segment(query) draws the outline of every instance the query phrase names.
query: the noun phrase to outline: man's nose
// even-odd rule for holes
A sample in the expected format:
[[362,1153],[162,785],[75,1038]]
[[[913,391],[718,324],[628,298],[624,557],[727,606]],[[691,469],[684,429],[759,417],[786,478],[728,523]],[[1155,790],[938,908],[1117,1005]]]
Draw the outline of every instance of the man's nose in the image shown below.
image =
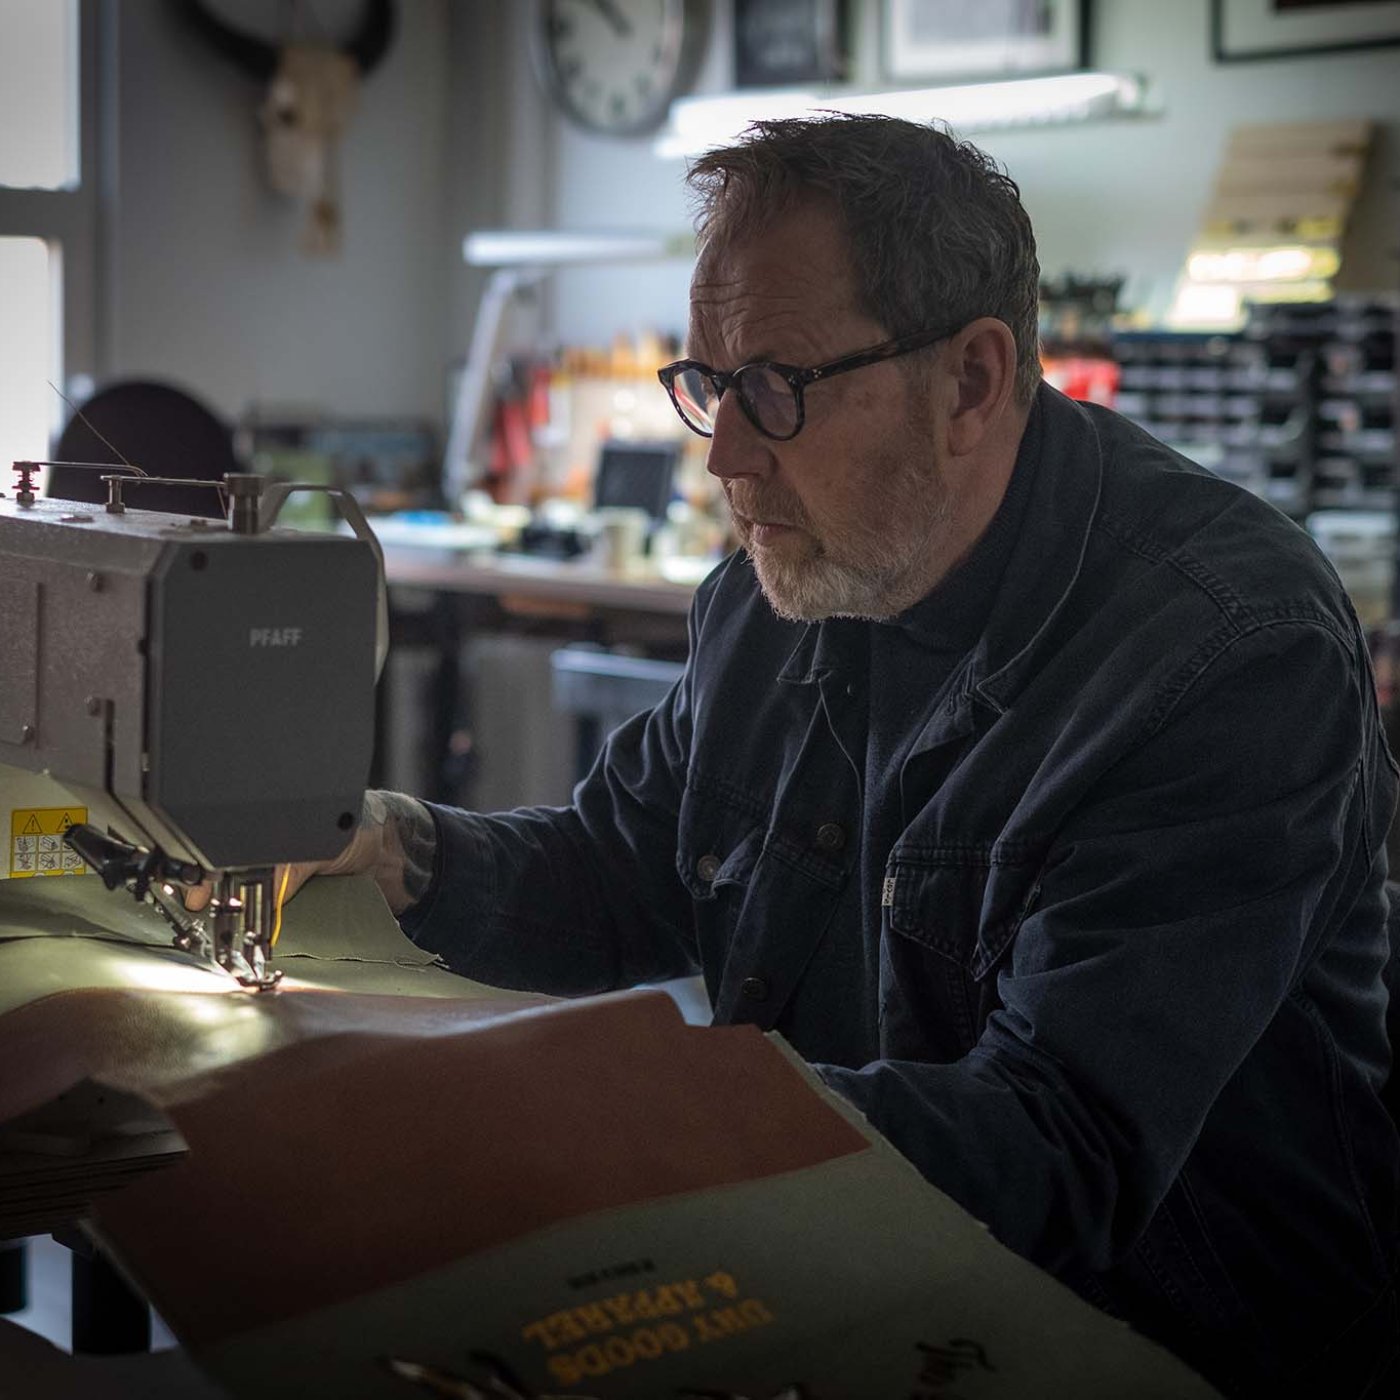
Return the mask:
[[722,396],[716,413],[706,465],[709,472],[722,480],[739,477],[763,475],[772,470],[773,460],[770,440],[758,431],[745,414],[736,394],[731,391]]

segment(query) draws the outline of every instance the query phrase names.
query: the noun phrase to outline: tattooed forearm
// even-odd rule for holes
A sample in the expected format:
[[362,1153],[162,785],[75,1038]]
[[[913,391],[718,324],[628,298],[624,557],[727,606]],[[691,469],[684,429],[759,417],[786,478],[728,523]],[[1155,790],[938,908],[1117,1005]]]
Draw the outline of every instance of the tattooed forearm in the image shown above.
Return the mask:
[[371,871],[394,914],[403,914],[424,896],[432,880],[436,851],[436,830],[432,817],[421,802],[404,794],[386,791],[368,791],[365,795],[361,819],[361,835],[374,839],[375,857]]

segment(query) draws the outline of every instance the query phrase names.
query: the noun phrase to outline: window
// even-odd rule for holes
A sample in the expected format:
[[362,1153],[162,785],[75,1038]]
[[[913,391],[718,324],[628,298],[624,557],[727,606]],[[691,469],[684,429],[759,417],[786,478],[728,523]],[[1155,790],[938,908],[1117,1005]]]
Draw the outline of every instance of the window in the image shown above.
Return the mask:
[[4,467],[2,490],[10,489],[9,464],[18,459],[41,459],[47,456],[50,430],[54,415],[50,400],[58,398],[48,384],[60,383],[57,258],[47,241],[30,237],[0,237],[0,404],[0,467]]
[[0,186],[57,190],[79,185],[77,116],[78,112],[77,12],[73,0],[0,0]]
[[76,398],[69,386],[95,371],[95,104],[97,0],[0,0],[0,490],[10,489],[12,460],[48,457],[50,441],[68,411],[51,384]]

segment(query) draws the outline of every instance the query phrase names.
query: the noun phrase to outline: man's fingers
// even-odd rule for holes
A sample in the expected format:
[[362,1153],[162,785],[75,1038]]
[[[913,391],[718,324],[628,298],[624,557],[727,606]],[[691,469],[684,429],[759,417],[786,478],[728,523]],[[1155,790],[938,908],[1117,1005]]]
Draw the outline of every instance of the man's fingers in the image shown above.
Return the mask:
[[206,908],[212,897],[213,889],[212,882],[206,880],[200,884],[186,888],[183,894],[183,900],[186,910],[190,912],[199,912]]

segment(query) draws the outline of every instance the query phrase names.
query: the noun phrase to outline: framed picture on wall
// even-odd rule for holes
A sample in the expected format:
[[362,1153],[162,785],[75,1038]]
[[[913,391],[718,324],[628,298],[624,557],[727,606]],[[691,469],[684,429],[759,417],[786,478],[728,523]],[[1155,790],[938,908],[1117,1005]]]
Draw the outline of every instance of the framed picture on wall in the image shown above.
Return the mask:
[[1085,66],[1089,0],[883,0],[881,50],[884,75],[892,81],[926,80],[943,83],[1071,70]]
[[845,0],[734,0],[734,85],[739,88],[782,86],[787,84],[836,81],[846,77],[846,39],[847,25]]
[[1360,50],[1400,43],[1400,0],[1212,0],[1212,52],[1216,62],[1235,62]]

